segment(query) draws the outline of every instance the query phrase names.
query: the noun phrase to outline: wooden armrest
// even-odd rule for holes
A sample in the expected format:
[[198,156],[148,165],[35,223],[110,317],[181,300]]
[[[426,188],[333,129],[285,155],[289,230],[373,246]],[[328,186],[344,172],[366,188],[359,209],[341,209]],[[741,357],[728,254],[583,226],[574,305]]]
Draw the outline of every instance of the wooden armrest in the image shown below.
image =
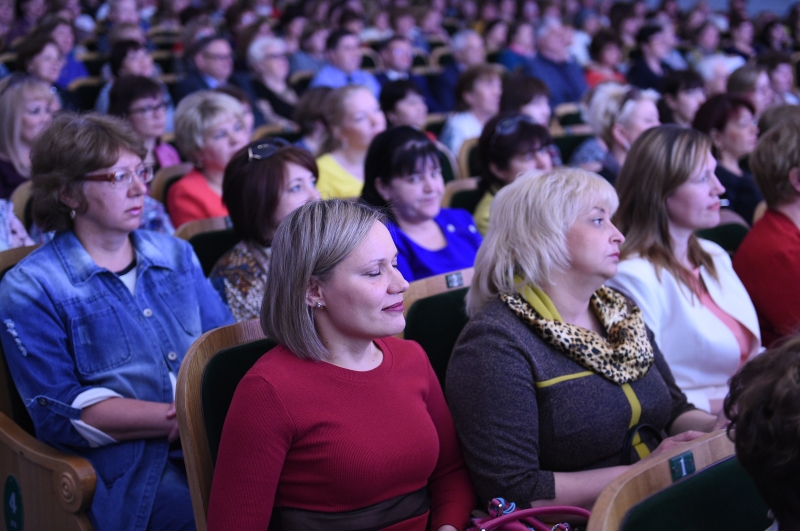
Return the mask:
[[[96,485],[97,478],[93,467],[89,461],[81,457],[62,452],[36,439],[22,429],[5,414],[0,413],[0,449],[4,447],[27,461],[52,472],[53,485],[56,495],[64,509],[71,513],[86,512],[91,505]],[[1,464],[6,458],[0,457]]]

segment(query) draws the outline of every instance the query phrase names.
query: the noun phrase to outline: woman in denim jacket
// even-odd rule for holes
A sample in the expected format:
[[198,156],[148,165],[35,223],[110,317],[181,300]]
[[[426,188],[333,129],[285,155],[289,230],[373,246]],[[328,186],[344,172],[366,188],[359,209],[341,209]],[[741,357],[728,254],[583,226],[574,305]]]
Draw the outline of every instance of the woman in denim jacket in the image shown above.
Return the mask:
[[134,132],[120,120],[98,115],[58,116],[34,144],[32,154],[33,204],[34,220],[45,230],[56,230],[55,239],[27,257],[7,274],[0,285],[1,338],[12,376],[33,420],[38,438],[60,449],[83,456],[94,465],[98,478],[90,514],[95,530],[187,530],[195,529],[186,477],[180,459],[170,460],[171,444],[179,440],[174,401],[175,379],[186,350],[204,331],[233,322],[232,316],[205,278],[189,245],[172,237],[138,229],[148,182],[153,170],[142,165],[144,149]]

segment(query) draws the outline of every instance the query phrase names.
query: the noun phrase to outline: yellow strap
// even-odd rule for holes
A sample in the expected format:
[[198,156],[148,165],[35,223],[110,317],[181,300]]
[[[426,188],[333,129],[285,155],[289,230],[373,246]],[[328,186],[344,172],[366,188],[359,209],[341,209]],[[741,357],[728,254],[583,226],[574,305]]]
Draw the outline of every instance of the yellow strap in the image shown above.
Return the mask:
[[[642,410],[641,405],[634,391],[630,385],[626,383],[621,386],[622,389],[631,407],[632,415],[629,428],[632,428],[638,424],[640,419]],[[646,445],[642,442],[638,432],[632,442],[635,449],[640,458],[643,459],[648,456],[650,452]]]
[[[519,292],[522,297],[532,306],[535,311],[545,319],[555,321],[564,322],[552,301],[546,293],[536,286],[531,284],[525,284]],[[515,283],[519,284],[523,281],[521,277],[515,276]]]
[[540,382],[536,382],[535,385],[538,388],[543,388],[547,387],[566,381],[570,380],[584,377],[594,375],[595,373],[591,371],[586,371],[582,372],[569,374],[561,376],[544,381]]

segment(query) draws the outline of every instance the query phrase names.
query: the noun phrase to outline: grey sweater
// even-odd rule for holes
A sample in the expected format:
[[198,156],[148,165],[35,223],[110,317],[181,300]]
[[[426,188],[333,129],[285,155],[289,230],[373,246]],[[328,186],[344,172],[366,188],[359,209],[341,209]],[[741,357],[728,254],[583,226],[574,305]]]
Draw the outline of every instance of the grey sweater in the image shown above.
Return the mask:
[[[692,407],[675,383],[671,373],[648,329],[648,335],[655,351],[655,363],[644,377],[630,385],[637,398],[629,402],[622,387],[586,369],[545,343],[500,300],[489,304],[470,320],[460,335],[448,367],[446,383],[447,397],[468,467],[481,505],[498,496],[526,507],[533,500],[555,498],[554,472],[569,472],[620,465],[623,444],[632,419],[634,401],[641,405],[640,421],[665,432],[675,418]],[[644,439],[651,449],[658,443]]]

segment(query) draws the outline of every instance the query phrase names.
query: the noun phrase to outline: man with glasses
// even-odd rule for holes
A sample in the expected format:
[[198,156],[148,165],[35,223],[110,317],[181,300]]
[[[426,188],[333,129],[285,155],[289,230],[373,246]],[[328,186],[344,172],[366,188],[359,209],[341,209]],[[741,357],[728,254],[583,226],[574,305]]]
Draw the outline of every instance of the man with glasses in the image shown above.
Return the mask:
[[[247,74],[233,72],[234,64],[233,52],[230,43],[221,36],[209,36],[198,40],[193,48],[189,50],[188,59],[190,70],[183,79],[178,82],[175,88],[176,103],[184,97],[196,91],[214,89],[227,84],[232,84],[238,86],[246,91],[251,102],[251,106],[256,112],[255,101]],[[256,118],[257,126],[260,120]],[[263,123],[263,116],[260,121]]]
[[360,49],[360,40],[358,36],[347,30],[341,29],[331,33],[326,42],[326,51],[328,62],[314,77],[310,83],[310,87],[323,86],[333,88],[339,88],[349,84],[357,84],[366,86],[376,97],[379,97],[381,86],[372,74],[360,69],[362,55]]

